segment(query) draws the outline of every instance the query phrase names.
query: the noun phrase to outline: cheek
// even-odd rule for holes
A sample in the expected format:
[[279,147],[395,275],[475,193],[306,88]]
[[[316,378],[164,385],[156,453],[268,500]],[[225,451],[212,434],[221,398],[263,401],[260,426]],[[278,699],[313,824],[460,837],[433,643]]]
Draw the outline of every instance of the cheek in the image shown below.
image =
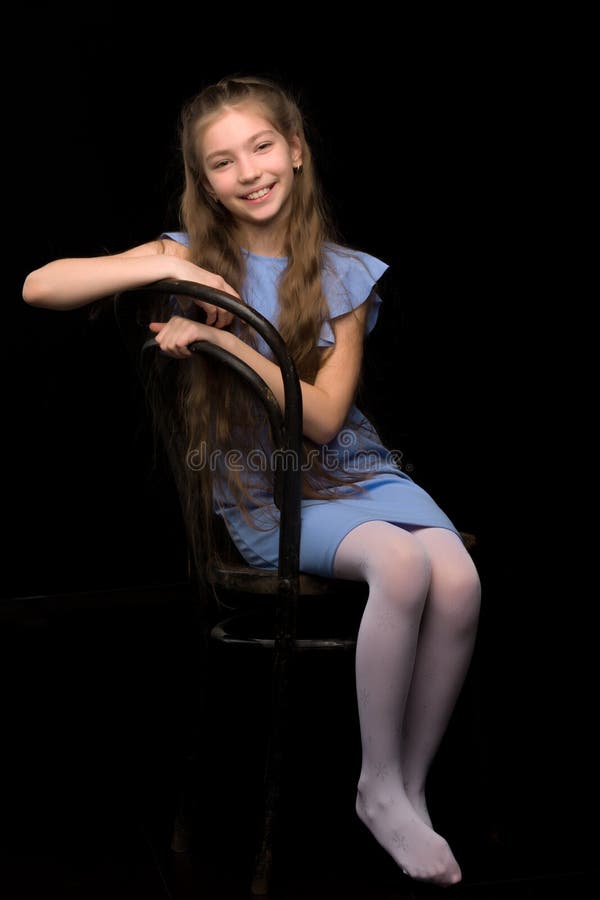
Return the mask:
[[229,193],[234,187],[236,179],[233,169],[228,169],[215,176],[209,177],[207,179],[207,183],[209,186],[209,191],[218,195]]

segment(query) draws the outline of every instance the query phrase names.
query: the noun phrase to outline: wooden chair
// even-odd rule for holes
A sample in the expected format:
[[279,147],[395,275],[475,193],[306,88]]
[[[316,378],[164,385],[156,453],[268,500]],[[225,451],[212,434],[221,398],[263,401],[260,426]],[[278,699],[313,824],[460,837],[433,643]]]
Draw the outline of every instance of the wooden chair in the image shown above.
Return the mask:
[[[274,472],[274,495],[280,511],[279,558],[277,571],[255,568],[246,564],[222,527],[219,562],[207,558],[200,580],[214,587],[217,606],[224,616],[208,626],[208,639],[236,647],[256,646],[272,652],[272,711],[264,780],[264,813],[251,884],[252,894],[261,895],[268,893],[273,865],[273,840],[280,798],[280,786],[292,660],[297,652],[320,650],[353,652],[359,619],[367,596],[367,584],[316,577],[299,571],[301,465],[279,465]],[[197,342],[189,346],[193,352],[206,354],[229,366],[255,393],[266,410],[271,430],[276,460],[301,459],[302,425],[302,398],[297,373],[282,337],[267,319],[228,294],[191,282],[163,281],[118,294],[113,303],[117,322],[133,365],[146,388],[158,345],[148,339],[149,305],[172,302],[172,298],[202,299],[227,310],[248,323],[268,343],[282,372],[285,396],[284,413],[265,382],[245,363],[209,342]],[[337,604],[342,597],[344,615],[332,617],[340,631],[324,635],[321,629],[298,635],[298,610],[308,607],[319,612],[328,604]],[[162,436],[176,483],[186,449],[176,422],[164,426]],[[174,829],[172,849],[186,850],[189,826],[184,789]],[[165,405],[170,395],[169,380],[178,361],[163,359],[162,373]],[[469,548],[475,540],[469,535],[462,535]],[[266,595],[274,600],[272,604],[264,604]]]
[[[355,618],[348,633],[297,635],[298,601],[310,598],[313,606],[327,599],[334,604],[342,586],[345,606],[353,596],[355,611],[365,603],[366,585],[355,582],[341,582],[299,572],[301,465],[280,465],[274,474],[276,501],[280,511],[279,565],[277,571],[260,569],[247,565],[222,528],[219,563],[209,559],[200,578],[214,587],[218,605],[225,616],[210,625],[210,639],[233,646],[257,646],[272,652],[272,713],[264,780],[264,816],[252,880],[252,893],[259,895],[267,893],[271,878],[273,838],[279,802],[280,779],[292,657],[297,652],[320,650],[353,651],[355,644]],[[189,347],[192,351],[213,356],[232,368],[241,379],[254,390],[266,410],[271,428],[276,460],[301,459],[302,423],[302,399],[296,370],[280,335],[267,319],[229,295],[194,283],[168,281],[121,293],[115,299],[114,306],[117,322],[133,364],[144,386],[148,386],[156,345],[153,339],[147,341],[148,308],[158,302],[181,296],[202,299],[223,307],[248,322],[270,346],[282,371],[285,393],[285,409],[283,413],[269,388],[255,372],[235,357],[207,342],[196,342]],[[184,455],[184,446],[176,423],[166,429],[163,422],[163,440],[176,483]],[[176,821],[172,845],[177,850],[185,849],[188,828],[185,791]],[[175,359],[162,366],[166,379],[172,376]],[[168,402],[173,387],[167,384],[164,388],[164,403]],[[273,604],[264,604],[265,594],[273,599]]]

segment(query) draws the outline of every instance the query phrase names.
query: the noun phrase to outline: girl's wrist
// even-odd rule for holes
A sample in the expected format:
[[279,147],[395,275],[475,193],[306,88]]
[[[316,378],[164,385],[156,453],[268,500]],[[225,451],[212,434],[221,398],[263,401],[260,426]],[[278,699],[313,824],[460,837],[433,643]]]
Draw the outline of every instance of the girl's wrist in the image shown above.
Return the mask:
[[228,331],[217,328],[212,328],[212,342],[223,349],[231,353],[235,354],[235,344],[238,339],[235,335]]

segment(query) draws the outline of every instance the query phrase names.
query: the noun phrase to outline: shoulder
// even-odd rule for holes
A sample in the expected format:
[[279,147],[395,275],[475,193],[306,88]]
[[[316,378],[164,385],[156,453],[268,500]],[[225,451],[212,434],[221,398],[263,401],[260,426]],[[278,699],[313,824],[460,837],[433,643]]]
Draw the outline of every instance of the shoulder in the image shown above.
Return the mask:
[[367,253],[331,243],[324,246],[322,268],[322,288],[329,305],[332,316],[338,315],[349,308],[365,301],[388,268],[385,262]]
[[[353,311],[357,312],[357,316],[348,318],[358,322],[366,335],[371,332],[377,320],[379,307],[381,300],[376,291],[376,284],[388,268],[387,264],[372,255],[336,244],[325,244],[323,261],[322,286],[329,310],[329,317],[322,325],[318,345],[323,347],[332,346],[338,340],[338,335],[332,328],[333,321]],[[347,329],[351,326],[344,324]]]
[[389,267],[386,263],[367,253],[331,243],[324,246],[322,276],[322,287],[330,309],[331,317],[336,316],[362,303],[369,297],[378,281]]
[[181,231],[171,231],[167,232],[162,232],[159,238],[159,242],[164,248],[162,252],[168,255],[174,255],[183,258],[188,258],[188,250],[189,242],[188,233]]
[[341,280],[351,279],[355,277],[369,279],[373,285],[385,272],[389,268],[387,263],[368,253],[331,242],[327,242],[324,247],[323,258],[323,274],[326,279],[328,275]]

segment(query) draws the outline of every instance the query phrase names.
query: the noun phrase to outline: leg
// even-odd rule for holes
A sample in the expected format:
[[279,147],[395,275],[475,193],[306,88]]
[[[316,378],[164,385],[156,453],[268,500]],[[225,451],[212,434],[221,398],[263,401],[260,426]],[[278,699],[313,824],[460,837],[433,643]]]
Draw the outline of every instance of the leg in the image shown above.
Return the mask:
[[368,522],[354,529],[342,541],[336,554],[334,572],[336,577],[368,581],[370,590],[357,641],[356,662],[357,691],[363,755],[357,800],[357,812],[364,823],[405,872],[415,878],[450,885],[460,880],[460,870],[445,840],[434,832],[416,813],[406,795],[401,768],[401,730],[415,663],[421,621],[431,582],[431,567],[423,544],[405,530],[385,522]]
[[407,795],[413,807],[425,822],[431,824],[425,802],[425,781],[429,768],[443,736],[463,683],[471,659],[476,633],[480,603],[480,584],[474,564],[457,535],[447,529],[435,528],[412,529],[412,534],[424,547],[431,565],[431,584],[423,617],[412,681],[406,706],[403,729],[402,772]]

